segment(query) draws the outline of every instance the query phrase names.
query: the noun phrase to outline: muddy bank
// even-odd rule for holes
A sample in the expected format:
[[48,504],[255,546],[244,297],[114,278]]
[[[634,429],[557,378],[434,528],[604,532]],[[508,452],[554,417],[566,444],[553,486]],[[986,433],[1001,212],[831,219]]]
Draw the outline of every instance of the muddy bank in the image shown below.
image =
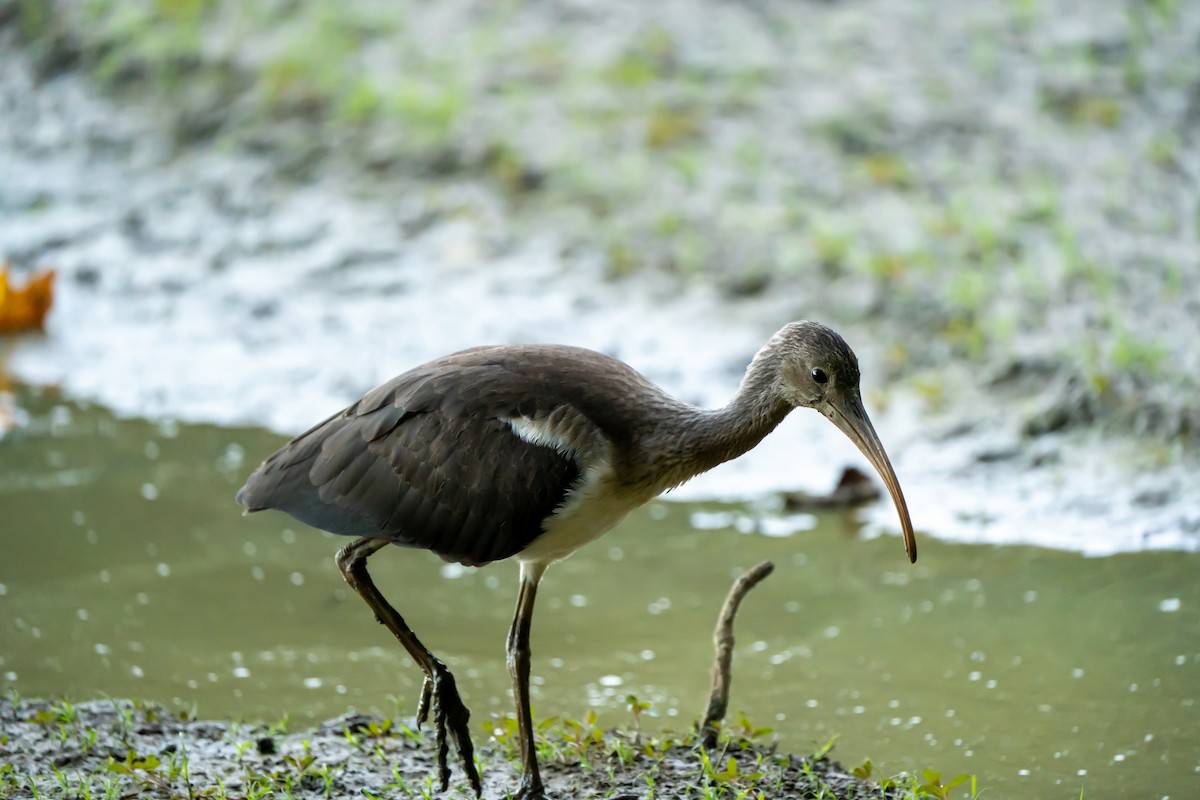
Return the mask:
[[571,247],[594,251],[608,277],[656,272],[716,287],[728,299],[787,294],[794,315],[828,318],[882,343],[888,382],[907,384],[934,405],[955,405],[963,384],[979,389],[1029,436],[1085,425],[1192,439],[1200,421],[1194,403],[1200,366],[1200,281],[1196,186],[1200,181],[1200,9],[1190,3],[1006,3],[885,2],[745,4],[706,2],[565,4],[210,4],[184,12],[109,0],[86,5],[6,3],[2,15],[22,30],[43,79],[78,66],[127,98],[147,99],[182,151],[209,144],[266,155],[278,172],[306,181],[331,171],[347,174],[388,202],[411,195],[413,183],[480,185],[521,233],[553,230]]
[[[189,797],[242,798],[268,795],[301,798],[337,797],[474,798],[474,794],[456,768],[449,791],[440,794],[430,778],[436,772],[432,740],[399,720],[348,715],[306,730],[288,731],[285,721],[272,727],[190,719],[149,703],[113,700],[78,703],[17,700],[0,706],[0,797]],[[856,776],[823,754],[805,758],[785,755],[732,733],[708,751],[688,737],[681,741],[643,739],[630,732],[603,732],[585,724],[548,731],[542,742],[543,774],[549,796],[563,798],[659,798],[663,800],[754,796],[763,791],[774,800],[831,795],[846,800],[911,796]],[[485,746],[478,752],[485,798],[507,797],[520,780],[515,743]],[[901,778],[909,789],[918,782]]]

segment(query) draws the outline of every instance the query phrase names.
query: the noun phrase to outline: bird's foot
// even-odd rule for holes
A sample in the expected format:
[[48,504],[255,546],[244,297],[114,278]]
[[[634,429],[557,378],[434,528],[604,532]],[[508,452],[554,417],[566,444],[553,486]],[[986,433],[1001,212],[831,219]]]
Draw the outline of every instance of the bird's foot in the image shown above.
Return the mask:
[[449,785],[450,771],[447,761],[449,747],[447,733],[453,738],[463,765],[463,769],[477,797],[482,795],[481,781],[474,760],[474,750],[468,727],[470,713],[459,695],[453,675],[440,661],[435,661],[434,671],[425,678],[417,712],[417,722],[418,728],[427,721],[431,709],[433,713],[436,734],[437,760],[442,792],[446,791]]
[[552,800],[545,792],[539,775],[526,772],[522,776],[521,783],[514,800]]

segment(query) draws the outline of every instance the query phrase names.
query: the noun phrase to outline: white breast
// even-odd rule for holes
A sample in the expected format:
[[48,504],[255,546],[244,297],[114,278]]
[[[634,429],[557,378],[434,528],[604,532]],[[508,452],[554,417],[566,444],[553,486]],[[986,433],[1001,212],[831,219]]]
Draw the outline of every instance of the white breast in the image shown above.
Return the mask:
[[544,419],[518,417],[507,420],[515,434],[524,440],[542,446],[552,447],[567,456],[590,465],[562,505],[543,525],[544,533],[517,555],[518,561],[535,563],[541,566],[566,557],[582,546],[598,538],[613,528],[631,511],[651,499],[658,492],[625,488],[617,479],[613,470],[607,442],[602,436],[589,435],[596,432],[590,423],[582,424],[580,420],[555,415]]
[[598,538],[613,528],[632,510],[648,501],[654,495],[646,496],[622,490],[613,478],[611,470],[606,463],[587,472],[576,489],[570,493],[558,511],[544,523],[544,533],[517,556],[520,561],[537,561],[547,563],[564,558],[580,547]]

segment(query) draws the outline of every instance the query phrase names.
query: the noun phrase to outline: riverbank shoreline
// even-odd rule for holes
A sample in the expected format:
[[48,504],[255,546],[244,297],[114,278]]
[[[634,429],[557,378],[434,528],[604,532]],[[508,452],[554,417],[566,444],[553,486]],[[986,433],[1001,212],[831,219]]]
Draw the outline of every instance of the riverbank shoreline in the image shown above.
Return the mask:
[[[139,797],[240,798],[269,796],[294,798],[365,797],[440,798],[466,800],[475,796],[455,765],[449,791],[438,792],[432,734],[415,730],[411,720],[387,719],[350,713],[307,729],[289,730],[285,719],[270,726],[198,719],[146,702],[112,699],[76,703],[12,698],[0,707],[0,797]],[[821,753],[803,757],[781,754],[753,730],[726,730],[715,748],[705,749],[690,735],[675,739],[646,738],[630,731],[600,731],[590,722],[567,721],[541,726],[539,746],[548,795],[579,800],[590,798],[680,800],[766,796],[774,800],[820,796],[849,800],[913,796],[904,792],[916,788],[921,798],[939,796],[919,789],[923,784],[910,776],[870,781],[870,764],[859,767],[856,774]],[[494,722],[490,741],[476,750],[486,798],[506,798],[519,781],[519,760],[504,721]]]
[[803,3],[783,10],[714,4],[615,2],[590,8],[357,5],[342,15],[326,4],[220,3],[173,11],[117,0],[81,5],[7,1],[0,16],[24,43],[40,83],[74,72],[156,119],[169,149],[257,154],[276,175],[303,185],[335,175],[381,204],[439,190],[469,191],[518,241],[553,234],[562,253],[591,252],[603,281],[664,277],[677,286],[711,286],[728,306],[782,294],[804,298],[792,304],[877,342],[884,379],[921,395],[931,406],[956,405],[965,388],[983,393],[1027,438],[1076,427],[1193,443],[1200,421],[1194,402],[1200,363],[1194,320],[1200,307],[1196,183],[1200,178],[1200,11],[1188,4],[1161,3],[1136,11],[1109,1],[1080,16],[1067,0],[1034,6],[996,2],[949,10],[937,2]]

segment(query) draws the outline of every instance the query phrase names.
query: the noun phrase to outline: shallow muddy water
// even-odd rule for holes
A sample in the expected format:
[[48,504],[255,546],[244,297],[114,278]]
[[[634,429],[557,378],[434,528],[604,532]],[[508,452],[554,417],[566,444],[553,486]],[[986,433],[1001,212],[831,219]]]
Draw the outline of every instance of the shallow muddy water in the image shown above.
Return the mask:
[[[535,715],[580,717],[594,706],[605,724],[628,724],[627,694],[654,704],[644,727],[684,729],[700,714],[707,694],[711,627],[732,577],[761,560],[775,560],[778,571],[747,598],[738,621],[732,707],[777,733],[785,750],[810,752],[837,734],[835,755],[851,766],[870,756],[884,773],[927,768],[975,773],[995,797],[1075,798],[1192,797],[1200,785],[1200,582],[1200,554],[1152,551],[1099,558],[1037,548],[949,544],[924,538],[918,565],[909,566],[896,537],[864,538],[850,513],[787,519],[771,508],[658,501],[546,575],[534,628]],[[260,430],[117,419],[105,409],[66,402],[53,391],[17,387],[16,400],[28,418],[0,442],[0,683],[25,695],[139,696],[199,709],[200,716],[301,723],[336,716],[351,707],[408,717],[414,710],[420,675],[360,601],[346,590],[331,558],[342,539],[306,529],[282,515],[239,516],[231,497],[243,478],[282,438]],[[514,564],[462,570],[423,553],[393,549],[371,560],[376,580],[429,645],[453,667],[478,721],[511,709],[502,648],[517,584]]]

